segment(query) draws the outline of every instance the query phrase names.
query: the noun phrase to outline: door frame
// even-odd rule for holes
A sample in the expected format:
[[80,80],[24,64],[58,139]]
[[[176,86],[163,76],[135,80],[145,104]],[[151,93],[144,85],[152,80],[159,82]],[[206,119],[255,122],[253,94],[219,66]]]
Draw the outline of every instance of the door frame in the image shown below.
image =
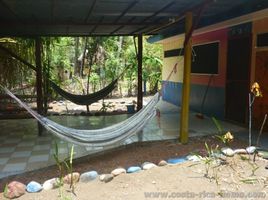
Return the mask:
[[241,122],[230,119],[227,118],[227,99],[231,97],[228,97],[227,94],[227,86],[228,82],[227,75],[228,75],[227,71],[229,67],[228,62],[229,56],[228,52],[229,48],[229,42],[233,40],[244,38],[248,38],[249,40],[249,53],[248,68],[247,87],[248,92],[250,89],[251,76],[252,60],[252,45],[253,35],[251,32],[250,34],[238,35],[233,36],[229,36],[227,39],[226,60],[226,72],[225,93],[225,115],[224,113],[225,119],[226,121],[230,121],[230,122],[242,125],[244,125],[248,123],[248,104],[249,106],[248,97],[246,101],[247,108],[245,108],[245,111],[244,122]]

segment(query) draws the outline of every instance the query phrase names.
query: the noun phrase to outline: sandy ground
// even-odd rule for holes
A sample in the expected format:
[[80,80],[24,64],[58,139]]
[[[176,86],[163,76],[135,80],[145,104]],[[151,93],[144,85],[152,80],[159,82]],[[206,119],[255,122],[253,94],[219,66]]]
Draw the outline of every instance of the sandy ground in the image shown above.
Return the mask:
[[[256,163],[260,168],[255,172],[255,176],[251,176],[252,168],[248,161],[243,161],[238,157],[229,159],[227,164],[219,166],[216,170],[219,183],[217,184],[212,171],[210,175],[211,178],[204,177],[205,171],[205,165],[201,162],[194,166],[192,162],[188,162],[176,165],[170,165],[163,167],[159,167],[149,170],[139,172],[135,174],[123,174],[116,177],[110,183],[104,183],[97,180],[87,183],[80,183],[75,186],[75,195],[65,190],[64,194],[64,198],[67,198],[80,200],[107,199],[123,200],[127,199],[131,200],[144,199],[226,199],[267,199],[268,195],[267,180],[267,169],[265,172],[264,165],[268,163],[260,159]],[[21,197],[22,200],[37,200],[57,199],[60,192],[56,189],[51,191],[43,191],[39,193],[31,194],[27,194]],[[257,180],[252,184],[246,184],[241,181],[247,179]]]
[[[107,183],[100,182],[98,179],[86,184],[84,183],[79,183],[75,185],[75,195],[67,191],[69,186],[65,185],[64,194],[64,199],[84,200],[97,199],[128,199],[132,200],[141,199],[220,199],[223,194],[226,199],[267,199],[268,195],[267,181],[267,171],[264,167],[268,164],[266,160],[257,158],[256,163],[252,163],[252,156],[246,155],[242,157],[239,156],[223,159],[221,165],[212,161],[210,165],[206,165],[204,161],[198,163],[188,162],[176,165],[170,165],[163,167],[158,167],[147,171],[143,171],[133,174],[123,174],[116,177],[111,182]],[[172,141],[160,142],[155,142],[144,144],[134,144],[102,155],[98,155],[94,157],[90,156],[78,159],[74,161],[74,170],[82,173],[86,171],[95,170],[100,174],[105,173],[109,173],[115,168],[120,166],[126,168],[133,165],[140,165],[146,161],[157,163],[161,160],[175,157],[184,156],[192,152],[199,152],[200,155],[205,155],[204,142],[214,147],[219,143],[217,139],[210,137],[204,137],[200,138],[192,138],[188,145],[181,145],[180,143]],[[13,180],[17,180],[26,184],[32,180],[42,183],[46,180],[58,176],[57,167],[53,166],[32,172],[10,177],[0,180],[2,191],[5,184]],[[33,194],[27,193],[18,199],[26,200],[59,199],[59,189],[55,189],[50,191],[43,191]],[[233,148],[245,147],[246,143],[236,140],[232,145]],[[206,166],[209,167],[208,173],[205,177],[206,171]],[[227,198],[226,195],[234,195]],[[0,199],[4,197],[0,194]],[[246,195],[251,198],[245,198]]]

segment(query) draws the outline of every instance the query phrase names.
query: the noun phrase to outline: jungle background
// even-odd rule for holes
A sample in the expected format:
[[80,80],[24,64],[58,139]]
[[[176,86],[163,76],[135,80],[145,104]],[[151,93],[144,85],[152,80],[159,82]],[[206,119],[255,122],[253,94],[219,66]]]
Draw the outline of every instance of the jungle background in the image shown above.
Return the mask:
[[[93,93],[103,88],[116,78],[120,77],[116,89],[111,93],[109,97],[128,97],[137,95],[137,50],[136,39],[132,37],[115,36],[111,37],[41,37],[42,53],[43,83],[53,81],[63,89],[74,94],[88,94]],[[36,79],[35,71],[0,49],[0,84],[10,89],[17,95],[36,95],[36,89],[35,85]],[[144,36],[143,47],[143,89],[144,93],[149,95],[155,93],[160,86],[161,80],[162,56],[162,49],[161,45],[153,44],[149,44]],[[35,38],[0,38],[0,45],[8,49],[23,59],[35,66]],[[62,99],[49,86],[49,84],[44,84],[44,95],[49,101]]]

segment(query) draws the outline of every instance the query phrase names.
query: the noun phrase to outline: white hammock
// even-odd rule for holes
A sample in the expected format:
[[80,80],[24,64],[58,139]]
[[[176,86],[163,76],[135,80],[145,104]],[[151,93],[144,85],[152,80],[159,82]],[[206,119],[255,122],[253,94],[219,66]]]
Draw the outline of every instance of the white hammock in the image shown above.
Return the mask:
[[146,123],[152,119],[155,115],[155,107],[159,99],[159,94],[157,93],[155,94],[148,104],[139,111],[129,118],[121,122],[111,126],[104,128],[92,130],[83,130],[75,129],[63,126],[42,116],[33,110],[27,105],[19,99],[12,93],[6,88],[3,88],[6,93],[15,100],[23,107],[35,118],[49,131],[60,138],[69,142],[80,145],[84,146],[97,147],[102,147],[109,146],[116,143],[122,142],[128,138],[132,136],[141,130]]

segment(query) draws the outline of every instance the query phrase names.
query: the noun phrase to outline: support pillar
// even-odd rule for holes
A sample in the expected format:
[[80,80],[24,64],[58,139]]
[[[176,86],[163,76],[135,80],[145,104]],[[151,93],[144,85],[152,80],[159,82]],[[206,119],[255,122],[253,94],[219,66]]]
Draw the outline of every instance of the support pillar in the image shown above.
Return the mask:
[[[39,114],[43,114],[44,107],[43,100],[42,82],[42,75],[43,69],[42,71],[41,53],[41,41],[40,37],[37,37],[35,40],[35,50],[36,68],[36,82],[37,100],[37,111]],[[38,121],[38,133],[40,137],[42,134],[42,126]]]
[[142,84],[142,65],[143,49],[143,38],[141,33],[139,36],[138,34],[138,76],[137,74],[138,78],[138,87],[137,104],[137,110],[138,112],[141,108],[142,110],[143,105],[143,101]]
[[185,31],[184,56],[184,65],[183,78],[182,99],[181,109],[180,128],[180,141],[183,145],[184,144],[188,143],[188,136],[189,116],[189,111],[190,91],[190,86],[191,66],[192,44],[191,33],[192,23],[193,17],[191,12],[187,12],[186,15]]

